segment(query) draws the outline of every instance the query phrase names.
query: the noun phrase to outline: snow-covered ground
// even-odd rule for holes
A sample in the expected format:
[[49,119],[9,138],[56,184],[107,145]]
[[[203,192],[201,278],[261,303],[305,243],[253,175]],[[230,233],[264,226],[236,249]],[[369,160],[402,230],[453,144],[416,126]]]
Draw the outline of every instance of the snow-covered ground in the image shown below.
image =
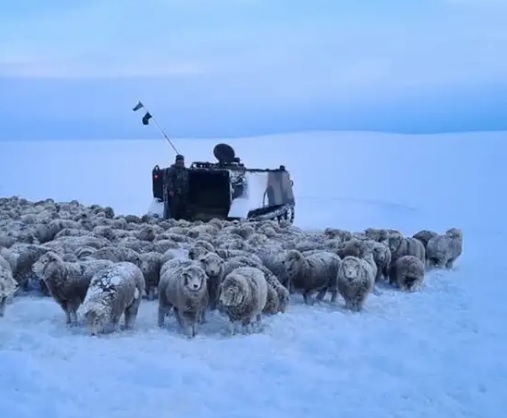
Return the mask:
[[[456,225],[464,230],[464,251],[453,271],[429,273],[423,290],[409,295],[386,287],[379,296],[370,295],[363,313],[346,313],[340,304],[307,307],[296,296],[287,313],[266,319],[263,331],[255,335],[227,337],[221,334],[226,322],[214,315],[195,340],[183,338],[171,317],[169,331],[157,328],[156,302],[143,302],[135,331],[94,338],[87,336],[82,328],[67,329],[61,309],[49,298],[18,297],[7,308],[6,316],[0,320],[0,417],[5,418],[38,418],[265,417],[411,417],[451,418],[456,417],[499,418],[507,412],[507,326],[507,304],[505,241],[507,237],[505,183],[507,176],[507,132],[437,136],[408,136],[366,133],[310,133],[229,141],[246,164],[264,167],[285,164],[295,183],[297,226],[314,229],[330,226],[356,230],[371,226],[396,228],[409,235],[423,228],[443,230]],[[145,213],[151,201],[151,169],[155,164],[166,165],[174,159],[169,146],[161,141],[147,141],[0,143],[0,196],[19,195],[31,199],[79,200],[86,204],[97,203],[114,206],[118,213]],[[176,141],[188,161],[210,159],[215,141],[205,140]]]

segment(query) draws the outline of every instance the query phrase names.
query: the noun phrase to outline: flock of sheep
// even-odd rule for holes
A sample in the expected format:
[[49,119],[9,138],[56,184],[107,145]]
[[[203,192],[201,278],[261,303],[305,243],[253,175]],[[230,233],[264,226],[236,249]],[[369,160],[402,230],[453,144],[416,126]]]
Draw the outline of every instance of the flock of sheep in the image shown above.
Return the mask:
[[126,329],[134,327],[141,301],[158,299],[158,325],[163,327],[167,315],[173,313],[182,330],[190,337],[196,336],[198,326],[206,323],[206,312],[216,310],[227,317],[233,334],[239,325],[246,331],[251,331],[264,316],[286,312],[293,293],[302,294],[305,303],[310,305],[328,296],[333,304],[340,295],[346,308],[356,312],[362,309],[370,293],[376,292],[375,283],[383,279],[400,290],[413,291],[420,287],[428,270],[434,268],[451,268],[462,251],[462,231],[454,227],[442,234],[424,230],[408,238],[395,230],[369,228],[361,233],[329,228],[319,232],[307,232],[287,223],[270,221],[256,222],[232,222],[213,220],[207,223],[168,220],[130,215],[116,217],[112,208],[95,205],[87,207],[76,201],[59,203],[49,199],[35,203],[15,197],[0,199],[0,316],[4,316],[6,309],[17,293],[28,291],[34,283],[43,295],[52,297],[65,313],[67,324],[78,325],[78,311],[92,335],[117,330],[123,315]]

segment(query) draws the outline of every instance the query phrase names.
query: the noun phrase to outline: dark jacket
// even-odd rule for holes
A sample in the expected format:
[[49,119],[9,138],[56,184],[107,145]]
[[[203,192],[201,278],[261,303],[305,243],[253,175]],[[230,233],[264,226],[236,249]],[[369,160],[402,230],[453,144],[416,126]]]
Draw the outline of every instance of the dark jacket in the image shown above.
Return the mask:
[[189,178],[188,169],[184,167],[177,166],[173,164],[166,172],[165,180],[169,191],[171,191],[175,194],[180,195],[184,194],[188,192],[188,182]]

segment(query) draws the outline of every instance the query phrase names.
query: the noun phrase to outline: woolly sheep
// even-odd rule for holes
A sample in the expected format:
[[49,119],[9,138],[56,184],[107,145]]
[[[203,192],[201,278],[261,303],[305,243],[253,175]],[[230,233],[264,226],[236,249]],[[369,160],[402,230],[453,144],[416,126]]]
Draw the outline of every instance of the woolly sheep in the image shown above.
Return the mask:
[[119,262],[100,271],[93,276],[85,299],[82,305],[85,320],[88,328],[91,335],[96,335],[105,331],[107,326],[112,326],[114,331],[118,328],[119,322],[122,315],[124,315],[125,324],[125,328],[130,329],[134,326],[138,311],[145,288],[145,284],[142,272],[139,267],[130,262]]
[[421,241],[411,237],[404,237],[401,235],[394,234],[389,237],[388,242],[388,246],[391,252],[391,267],[395,263],[397,259],[403,256],[408,255],[413,255],[420,259],[424,264],[426,257],[426,252],[424,246]]
[[194,243],[194,244],[188,251],[188,257],[193,260],[198,260],[208,253],[211,253],[215,251],[215,249],[211,243],[205,241],[199,240]]
[[196,336],[197,332],[197,322],[205,322],[205,312],[208,301],[207,281],[205,273],[198,262],[193,261],[187,265],[181,265],[174,269],[168,269],[161,277],[158,289],[159,296],[158,323],[160,327],[164,326],[165,317],[172,309],[181,328],[192,338]]
[[53,251],[49,251],[43,255],[33,264],[32,269],[35,274],[44,282],[50,294],[62,309],[66,316],[66,320],[67,324],[77,324],[77,311],[79,307],[83,302],[86,296],[90,282],[94,274],[103,269],[112,265],[112,262],[103,260],[94,260],[74,262],[65,262],[62,257]]
[[[256,249],[255,254],[256,258],[275,275],[283,286],[290,290],[290,278],[284,265],[284,261],[287,254],[288,250],[273,251],[273,248],[267,247]],[[254,260],[253,254],[248,254],[247,252],[246,256]]]
[[426,257],[430,267],[451,269],[455,260],[462,254],[462,242],[463,238],[462,231],[457,228],[451,228],[443,235],[438,235],[428,240]]
[[121,246],[108,246],[97,250],[88,257],[95,259],[109,260],[115,262],[123,262],[127,261],[133,263],[137,265],[140,263],[139,253],[129,248]]
[[367,297],[373,289],[375,278],[371,266],[366,260],[352,256],[346,256],[341,262],[337,275],[337,285],[340,294],[345,301],[346,308],[353,311],[358,311],[362,310],[365,301]]
[[268,293],[267,301],[263,313],[268,314],[275,314],[279,312],[285,312],[290,301],[290,292],[286,287],[282,285],[278,278],[264,265],[248,257],[242,256],[240,257],[234,257],[226,261],[223,268],[223,275],[225,276],[238,267],[255,267],[261,270],[264,274],[270,290]]
[[331,294],[331,300],[333,303],[336,299],[338,290],[337,288],[336,277],[341,261],[340,257],[335,254],[329,252],[323,251],[319,253],[315,253],[305,256],[300,252],[296,250],[289,250],[286,255],[283,261],[283,265],[286,270],[290,280],[290,285],[295,291],[303,294],[304,301],[307,305],[314,302],[309,299],[315,293],[317,293],[316,299],[321,301],[328,290]]
[[419,287],[423,282],[425,274],[425,267],[422,261],[418,258],[412,255],[408,255],[398,258],[390,272],[390,283],[398,286],[401,290],[412,291]]
[[49,248],[45,246],[32,244],[17,243],[10,247],[8,251],[4,251],[2,255],[4,255],[14,268],[12,268],[12,273],[14,278],[21,288],[27,290],[28,288],[29,282],[33,275],[32,268],[33,264],[44,254],[50,250]]
[[349,231],[344,230],[335,228],[326,228],[324,231],[324,235],[329,238],[332,239],[338,239],[342,241],[342,242],[350,240],[352,237],[352,233]]
[[182,265],[189,265],[194,262],[198,262],[195,260],[190,260],[190,259],[179,256],[176,257],[171,259],[162,264],[160,271],[160,278],[164,275],[167,270],[174,269],[179,267]]
[[158,253],[154,252],[147,252],[139,255],[140,261],[139,266],[143,274],[145,281],[145,288],[147,296],[149,300],[154,300],[156,291],[160,280],[160,274],[162,263],[162,255]]
[[230,323],[230,328],[231,334],[235,332],[236,325],[239,321],[244,329],[251,328],[253,322],[259,323],[261,319],[263,310],[267,301],[268,287],[264,274],[260,269],[253,267],[238,267],[228,274],[224,279],[220,285],[219,294],[219,311],[228,316]]
[[224,275],[224,260],[215,253],[210,252],[205,255],[199,259],[202,267],[206,274],[207,278],[207,286],[209,298],[209,306],[210,310],[215,310],[217,306],[218,300],[218,292],[219,286],[223,279]]
[[427,249],[427,245],[430,239],[435,237],[438,236],[438,233],[428,230],[421,230],[413,235],[412,237],[422,242],[425,248],[426,249]]
[[168,261],[173,259],[176,258],[180,258],[189,259],[188,252],[187,250],[178,248],[176,249],[170,249],[164,252],[162,255],[161,259],[162,265]]
[[388,278],[389,271],[389,267],[391,263],[391,253],[387,245],[381,242],[371,241],[367,241],[366,244],[367,246],[372,252],[373,259],[375,263],[376,267],[375,281],[379,280],[383,277]]
[[[10,267],[7,262],[3,261],[5,262],[0,263],[0,317],[3,317],[5,313],[7,302],[11,299],[18,287],[18,285],[12,276],[11,272]],[[2,259],[0,256],[0,262]]]

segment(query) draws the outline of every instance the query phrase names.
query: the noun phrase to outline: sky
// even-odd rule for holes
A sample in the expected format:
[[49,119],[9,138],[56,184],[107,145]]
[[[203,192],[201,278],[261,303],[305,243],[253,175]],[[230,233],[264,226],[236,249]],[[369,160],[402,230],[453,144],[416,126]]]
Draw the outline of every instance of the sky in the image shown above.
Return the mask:
[[232,137],[296,131],[336,130],[366,130],[411,133],[421,133],[507,129],[507,2],[500,0],[331,0],[207,0],[92,0],[71,2],[62,0],[2,0],[0,5],[0,139],[75,139],[146,138],[159,137],[156,127],[141,125],[142,112],[132,113],[132,108],[140,98],[169,135],[181,137]]

